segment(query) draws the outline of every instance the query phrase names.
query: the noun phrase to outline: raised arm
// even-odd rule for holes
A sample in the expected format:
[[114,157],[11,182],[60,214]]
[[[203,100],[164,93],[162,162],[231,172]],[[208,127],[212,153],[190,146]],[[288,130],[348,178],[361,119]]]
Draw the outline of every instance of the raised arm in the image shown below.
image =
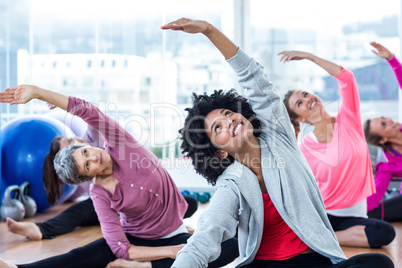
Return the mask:
[[0,93],[0,103],[20,104],[24,104],[28,102],[33,99],[38,99],[47,102],[64,110],[67,110],[68,100],[68,96],[58,93],[47,90],[36,86],[30,85],[20,85],[9,88],[4,91]]
[[391,60],[394,56],[387,48],[378,43],[374,42],[370,42],[370,45],[374,47],[377,50],[372,50],[372,52],[378,56],[387,60]]
[[225,59],[229,59],[233,57],[237,52],[238,48],[234,43],[215,27],[209,23],[205,21],[199,20],[192,20],[184,18],[171,22],[160,27],[164,30],[168,29],[177,31],[181,31],[194,34],[197,33],[202,33],[215,45],[225,58]]
[[301,60],[305,59],[309,60],[313,62],[322,68],[326,71],[332,76],[336,76],[340,74],[342,70],[341,66],[327,60],[321,58],[311,53],[300,51],[283,51],[277,54],[282,56],[280,60],[280,61],[285,63],[294,60]]
[[322,68],[326,71],[332,76],[337,79],[338,83],[338,87],[341,95],[342,101],[342,109],[340,110],[338,115],[344,114],[360,128],[361,126],[360,103],[360,99],[358,91],[356,82],[354,76],[352,72],[346,69],[341,66],[327,60],[321,58],[311,53],[299,51],[284,51],[277,54],[282,56],[281,57],[280,61],[285,63],[291,61],[307,59],[313,62]]
[[0,93],[0,103],[21,104],[27,103],[33,99],[38,99],[65,110],[74,115],[78,116],[84,120],[89,126],[93,127],[96,131],[100,132],[109,143],[115,145],[121,141],[125,142],[136,143],[133,137],[127,132],[115,121],[100,111],[92,104],[77,98],[71,97],[35,86],[31,85],[20,85],[14,87],[8,88],[4,91]]
[[291,137],[294,141],[295,146],[297,146],[294,136],[293,128],[290,123],[287,112],[280,99],[272,83],[264,72],[264,68],[235,44],[214,26],[205,21],[193,20],[183,18],[160,27],[163,29],[167,29],[181,31],[189,33],[203,33],[216,47],[220,51],[237,75],[240,85],[246,90],[245,93],[251,105],[253,110],[260,119],[262,129],[270,129],[282,133],[286,133],[286,136]]
[[376,50],[372,50],[374,54],[378,56],[387,60],[391,67],[394,72],[400,87],[402,90],[402,66],[400,62],[398,60],[393,53],[392,53],[386,48],[380,44],[375,42],[371,42],[370,45],[372,45],[377,51]]

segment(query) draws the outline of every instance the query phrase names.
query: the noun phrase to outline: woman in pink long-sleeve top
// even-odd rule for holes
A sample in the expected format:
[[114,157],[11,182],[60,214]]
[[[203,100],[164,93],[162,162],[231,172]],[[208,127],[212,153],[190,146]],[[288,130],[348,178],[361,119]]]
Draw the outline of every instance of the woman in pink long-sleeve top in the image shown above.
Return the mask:
[[326,209],[329,219],[340,244],[344,246],[373,247],[371,248],[381,247],[390,243],[395,237],[395,231],[391,224],[377,219],[367,218],[367,198],[375,192],[375,185],[369,153],[364,135],[360,112],[360,100],[355,78],[351,71],[339,65],[321,58],[313,54],[301,51],[285,51],[278,54],[282,55],[281,61],[286,62],[297,60],[309,60],[325,70],[338,81],[338,86],[342,101],[339,112],[336,117],[332,117],[326,110],[322,100],[317,96],[306,91],[299,90],[289,91],[284,97],[284,103],[291,118],[300,123],[308,123],[314,130],[304,136],[300,148],[310,167],[317,181]]
[[[376,174],[375,179],[376,193],[371,196],[367,199],[368,211],[368,217],[380,218],[390,222],[395,221],[402,221],[402,195],[383,201],[383,198],[388,188],[390,182],[393,177],[402,177],[402,133],[401,124],[393,121],[392,119],[383,117],[378,117],[367,120],[364,125],[366,139],[368,143],[382,148],[387,161],[378,162],[376,165]],[[402,88],[402,65],[395,56],[386,48],[375,41],[370,44],[377,50],[372,50],[378,56],[387,60],[395,74],[400,88]]]
[[[121,262],[134,262],[134,267],[170,267],[179,251],[190,236],[185,227],[182,220],[187,207],[186,202],[170,176],[160,163],[158,158],[138,142],[119,124],[104,114],[92,104],[74,97],[70,97],[34,86],[23,85],[10,88],[0,93],[0,102],[15,104],[23,104],[35,98],[45,101],[80,117],[89,125],[98,131],[105,139],[105,149],[98,148],[83,144],[75,144],[65,147],[57,153],[54,162],[55,171],[64,183],[77,184],[92,180],[90,193],[101,227],[104,238],[95,241],[83,247],[71,251],[65,254],[28,264],[19,265],[14,267],[113,267],[121,265]],[[233,238],[224,242],[222,246],[222,254],[215,260],[211,260],[210,267],[221,267],[231,262],[238,256],[237,239]],[[118,264],[109,264],[118,258]],[[120,212],[120,219],[116,213]]]

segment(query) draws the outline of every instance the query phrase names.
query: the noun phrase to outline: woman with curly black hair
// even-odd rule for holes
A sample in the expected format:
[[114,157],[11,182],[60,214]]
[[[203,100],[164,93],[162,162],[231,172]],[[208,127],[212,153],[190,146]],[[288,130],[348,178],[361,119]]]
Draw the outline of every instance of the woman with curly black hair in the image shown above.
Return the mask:
[[[206,178],[209,183],[215,185],[216,181],[225,169],[234,162],[234,157],[230,155],[224,158],[216,156],[218,148],[211,141],[205,132],[193,132],[192,129],[198,129],[200,130],[204,128],[204,119],[210,111],[224,108],[233,112],[242,114],[252,124],[254,136],[258,137],[260,133],[260,122],[249,104],[247,99],[242,96],[238,95],[234,89],[225,93],[223,90],[217,90],[210,96],[205,93],[202,95],[193,94],[193,101],[194,107],[185,109],[189,113],[186,119],[184,126],[179,132],[182,134],[183,140],[181,147],[188,157],[193,160],[193,164],[197,172]],[[198,161],[197,155],[203,155],[202,162]]]
[[216,185],[216,191],[207,210],[201,215],[194,234],[188,241],[187,245],[180,251],[172,267],[206,267],[210,261],[220,256],[220,243],[235,236],[237,228],[241,262],[238,267],[323,267],[393,267],[392,261],[383,254],[365,254],[346,259],[339,245],[326,214],[325,208],[315,179],[297,144],[287,112],[273,86],[263,71],[263,67],[247,55],[211,24],[204,21],[196,21],[183,18],[163,26],[162,29],[178,30],[190,33],[203,33],[220,51],[237,74],[241,86],[245,88],[248,100],[232,91],[226,93],[217,90],[211,95],[194,95],[194,108],[189,108],[184,127],[180,131],[183,142],[183,153],[192,159],[195,169],[211,183]]

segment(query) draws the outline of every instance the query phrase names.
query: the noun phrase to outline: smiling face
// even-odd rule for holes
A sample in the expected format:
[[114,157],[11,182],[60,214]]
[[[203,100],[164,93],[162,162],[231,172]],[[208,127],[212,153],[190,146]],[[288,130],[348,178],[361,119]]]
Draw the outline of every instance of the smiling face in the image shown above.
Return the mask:
[[377,118],[372,118],[370,124],[370,132],[373,133],[380,135],[383,139],[378,143],[382,144],[395,137],[399,134],[401,126],[400,123],[398,123],[394,122],[391,118],[379,117],[375,117]]
[[111,175],[113,171],[113,163],[110,155],[106,151],[99,148],[89,146],[85,146],[75,150],[72,155],[77,165],[78,171],[79,176],[95,177],[98,175]]
[[302,122],[314,122],[320,119],[320,111],[323,107],[322,101],[319,97],[304,91],[297,90],[293,92],[289,99],[289,108],[299,116],[295,121]]
[[235,113],[230,110],[226,109],[215,109],[208,113],[205,119],[204,124],[205,129],[208,136],[213,144],[217,147],[231,155],[235,154],[237,152],[241,151],[241,148],[254,137],[252,124],[243,115],[239,113]]

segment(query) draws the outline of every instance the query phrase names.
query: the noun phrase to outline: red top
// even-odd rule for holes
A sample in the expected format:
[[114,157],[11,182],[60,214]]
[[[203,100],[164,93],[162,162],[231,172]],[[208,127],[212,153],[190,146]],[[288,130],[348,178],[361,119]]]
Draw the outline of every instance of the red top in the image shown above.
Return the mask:
[[284,260],[289,259],[301,253],[310,249],[292,230],[283,220],[271,200],[268,193],[263,195],[264,209],[264,225],[263,234],[260,247],[255,258],[257,260]]

